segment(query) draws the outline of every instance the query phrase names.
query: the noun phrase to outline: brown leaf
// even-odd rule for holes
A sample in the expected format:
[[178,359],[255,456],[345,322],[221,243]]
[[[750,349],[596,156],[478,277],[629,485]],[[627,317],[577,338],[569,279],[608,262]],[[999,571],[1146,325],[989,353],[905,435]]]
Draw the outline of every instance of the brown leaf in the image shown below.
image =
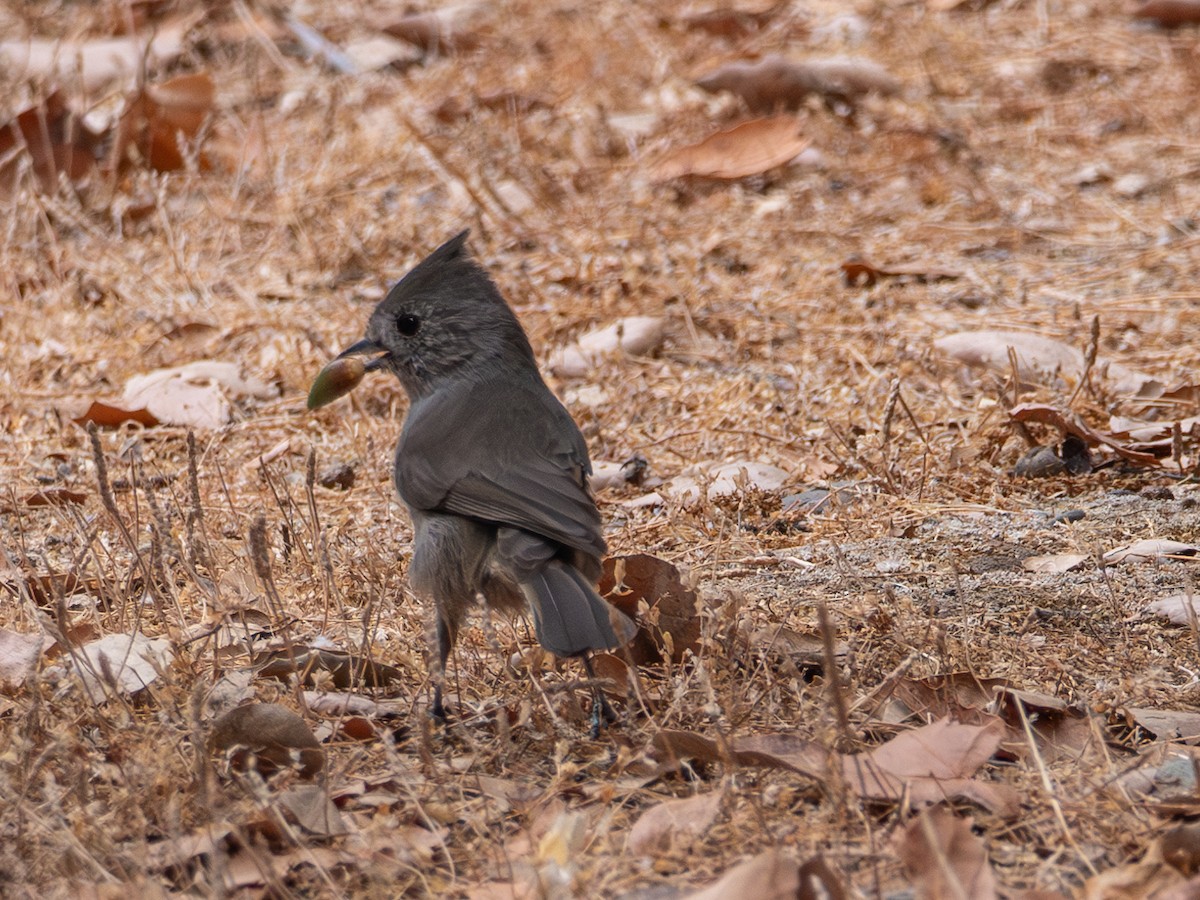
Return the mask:
[[1073,412],[1042,404],[1021,404],[1008,412],[1015,422],[1036,422],[1053,426],[1067,434],[1073,435],[1091,446],[1102,445],[1110,448],[1116,454],[1129,462],[1143,466],[1156,467],[1160,465],[1159,460],[1153,455],[1132,450],[1111,437],[1088,426]]
[[0,628],[0,688],[9,693],[19,689],[36,670],[41,656],[43,641],[41,634],[26,634]]
[[753,898],[757,900],[798,900],[801,896],[800,868],[794,859],[777,849],[771,849],[735,866],[709,887],[684,896],[684,900],[728,900],[732,898]]
[[310,834],[322,837],[330,837],[346,834],[350,831],[324,785],[309,784],[294,786],[278,795],[276,801],[285,814],[287,819],[298,825]]
[[[1024,744],[1028,741],[1023,721],[1027,720],[1043,757],[1049,762],[1064,757],[1078,759],[1088,751],[1095,748],[1095,737],[1087,712],[1070,705],[1056,696],[1021,690],[1007,686],[997,691],[997,711],[1008,724],[1013,740]],[[1022,709],[1025,715],[1023,720],[1021,715]]]
[[35,38],[0,41],[0,67],[12,79],[59,80],[71,84],[79,83],[88,93],[94,93],[114,79],[133,77],[153,65],[171,60],[181,53],[185,36],[202,16],[203,12],[191,12],[157,27],[152,34],[120,37],[102,37],[71,41]]
[[[149,85],[127,102],[126,108],[118,123],[114,158],[123,164],[133,161],[130,156],[131,147],[136,147],[139,157],[157,171],[163,172],[180,170],[185,167],[184,146],[195,139],[214,108],[215,86],[211,75],[205,71],[176,77],[158,85]],[[208,162],[201,156],[201,168],[207,168]]]
[[940,268],[932,264],[917,264],[895,265],[883,267],[874,265],[856,256],[842,263],[841,267],[846,283],[851,286],[861,285],[872,286],[881,278],[893,277],[910,279],[919,283],[924,283],[961,278],[963,273],[959,270]]
[[869,93],[892,95],[899,91],[900,83],[876,62],[860,58],[844,57],[796,62],[777,55],[769,55],[755,62],[732,62],[697,80],[696,85],[710,93],[728,91],[741,98],[753,113],[766,113],[799,108],[807,96],[815,94],[831,99],[849,103]]
[[921,811],[901,832],[897,849],[907,873],[917,890],[917,896],[929,900],[987,900],[996,897],[995,879],[982,841],[973,833],[971,819],[957,817],[950,809],[941,806]]
[[18,162],[22,151],[28,155],[33,172],[43,192],[52,193],[57,189],[59,173],[64,174],[71,183],[81,181],[95,169],[101,150],[102,136],[89,129],[67,105],[60,91],[54,91],[42,102],[26,109],[0,128],[0,194],[9,195],[14,188],[19,170]]
[[35,492],[24,498],[24,505],[31,507],[81,505],[86,502],[87,494],[76,492],[63,488],[55,488]]
[[[668,651],[672,661],[680,662],[687,651],[694,650],[700,635],[700,624],[697,593],[684,584],[678,568],[662,559],[645,554],[605,558],[598,590],[618,610],[638,622],[638,632],[626,649],[636,666],[660,662]],[[639,606],[644,601],[649,611],[643,616],[639,616]]]
[[1123,711],[1127,718],[1160,741],[1178,742],[1193,745],[1200,744],[1200,713],[1187,711],[1148,709],[1150,708],[1125,707]]
[[136,422],[145,427],[153,427],[159,425],[159,420],[145,409],[129,410],[97,401],[93,401],[84,414],[71,420],[78,424],[85,425],[90,422],[102,427],[117,427],[127,422]]
[[1148,0],[1133,12],[1133,18],[1152,20],[1157,24],[1166,28],[1175,28],[1187,24],[1200,23],[1200,0]]
[[252,703],[232,709],[213,724],[209,744],[212,749],[229,755],[234,769],[255,769],[265,778],[285,768],[298,764],[302,777],[313,778],[324,766],[324,752],[313,733],[301,717],[285,707],[271,703]]
[[788,2],[776,2],[764,8],[758,9],[748,9],[733,7],[722,7],[683,15],[678,18],[679,23],[686,28],[701,31],[716,36],[731,38],[739,38],[744,37],[764,27],[780,12],[786,9]]
[[720,792],[714,791],[682,799],[674,799],[662,801],[644,812],[633,825],[628,838],[628,851],[637,855],[647,855],[668,849],[678,840],[691,840],[701,836],[707,831],[721,809],[722,797]]
[[1022,568],[1029,572],[1049,574],[1060,574],[1076,568],[1081,565],[1089,559],[1088,555],[1075,553],[1058,553],[1028,557],[1022,561]]
[[696,177],[733,180],[762,173],[787,163],[808,147],[811,141],[800,134],[802,122],[788,114],[744,122],[730,129],[718,132],[698,143],[673,150],[652,168],[652,177],[658,182],[684,177]]
[[431,56],[475,49],[482,43],[481,36],[470,28],[470,20],[477,17],[481,11],[479,6],[473,2],[454,5],[444,6],[434,11],[410,14],[382,28],[383,32],[412,44]]
[[401,680],[404,674],[394,667],[366,658],[335,650],[292,645],[283,649],[270,651],[255,658],[254,662],[261,676],[286,680],[298,672],[302,683],[309,687],[315,682],[314,673],[319,672],[328,672],[334,686],[343,690],[353,687],[382,687]]

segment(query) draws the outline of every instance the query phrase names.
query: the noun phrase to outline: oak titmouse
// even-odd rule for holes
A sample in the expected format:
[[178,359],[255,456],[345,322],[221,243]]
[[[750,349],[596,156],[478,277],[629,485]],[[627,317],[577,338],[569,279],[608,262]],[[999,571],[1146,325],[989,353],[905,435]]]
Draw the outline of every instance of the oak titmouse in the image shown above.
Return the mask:
[[[344,351],[338,359],[377,354],[356,371],[388,370],[397,376],[409,396],[410,405],[395,453],[394,484],[411,515],[416,535],[408,578],[416,593],[433,599],[437,612],[437,640],[441,666],[432,713],[444,717],[441,686],[447,659],[468,609],[481,594],[489,605],[508,610],[529,609],[540,645],[557,656],[581,656],[591,675],[588,651],[619,647],[633,635],[633,623],[600,597],[595,589],[605,548],[600,516],[586,480],[591,470],[586,444],[574,420],[543,382],[525,332],[487,273],[467,254],[465,231],[438,248],[395,285],[370,316],[365,338]],[[597,693],[597,703],[611,719],[607,703]]]

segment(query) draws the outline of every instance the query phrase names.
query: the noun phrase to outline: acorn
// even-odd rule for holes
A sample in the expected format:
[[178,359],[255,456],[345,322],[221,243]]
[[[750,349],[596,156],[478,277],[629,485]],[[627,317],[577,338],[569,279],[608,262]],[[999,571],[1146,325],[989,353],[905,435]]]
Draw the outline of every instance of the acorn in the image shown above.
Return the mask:
[[324,367],[317,376],[310,389],[307,400],[308,409],[313,410],[331,403],[352,391],[363,379],[366,373],[365,361],[359,357],[351,356],[334,360]]

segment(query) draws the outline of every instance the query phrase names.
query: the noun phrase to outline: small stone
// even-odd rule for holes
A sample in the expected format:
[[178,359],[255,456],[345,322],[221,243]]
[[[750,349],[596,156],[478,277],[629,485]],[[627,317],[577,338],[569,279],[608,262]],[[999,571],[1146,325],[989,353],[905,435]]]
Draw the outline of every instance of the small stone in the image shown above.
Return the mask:
[[1170,488],[1164,485],[1148,485],[1139,492],[1141,497],[1151,500],[1174,500],[1174,495]]
[[1050,477],[1066,474],[1067,466],[1056,453],[1053,447],[1047,446],[1042,446],[1031,449],[1018,461],[1013,470],[1014,476],[1027,478],[1038,477]]
[[321,470],[317,476],[317,482],[324,488],[340,490],[348,490],[354,485],[356,478],[356,471],[354,465],[348,462],[338,462],[327,466]]

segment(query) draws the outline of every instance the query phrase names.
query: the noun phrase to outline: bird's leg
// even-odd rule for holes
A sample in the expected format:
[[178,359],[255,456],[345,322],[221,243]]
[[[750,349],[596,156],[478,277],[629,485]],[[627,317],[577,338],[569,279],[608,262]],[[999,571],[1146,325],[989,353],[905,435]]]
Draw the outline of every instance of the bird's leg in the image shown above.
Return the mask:
[[449,624],[439,612],[436,622],[436,631],[439,661],[435,677],[434,696],[430,714],[438,723],[445,724],[448,720],[448,715],[443,702],[443,691],[447,676],[447,663],[454,641],[454,632]]
[[591,683],[593,695],[592,723],[591,734],[593,739],[599,736],[602,717],[605,725],[610,725],[617,721],[618,717],[596,682],[597,678],[589,653],[584,652],[581,657],[586,672]]

